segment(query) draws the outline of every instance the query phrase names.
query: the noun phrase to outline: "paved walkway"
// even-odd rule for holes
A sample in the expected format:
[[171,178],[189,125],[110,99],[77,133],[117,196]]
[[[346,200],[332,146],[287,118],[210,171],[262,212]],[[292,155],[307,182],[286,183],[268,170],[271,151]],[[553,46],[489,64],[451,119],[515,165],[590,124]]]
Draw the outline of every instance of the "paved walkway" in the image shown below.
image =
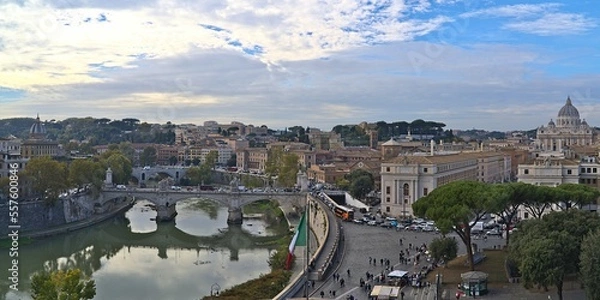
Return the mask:
[[[338,264],[333,266],[333,271],[320,282],[316,282],[314,287],[309,288],[309,294],[311,298],[321,299],[321,292],[323,292],[323,298],[344,300],[347,296],[351,295],[356,299],[368,299],[369,293],[359,284],[360,278],[366,279],[366,272],[373,274],[389,273],[391,269],[387,270],[380,263],[381,259],[389,259],[394,270],[398,269],[413,272],[420,270],[423,264],[416,266],[412,263],[407,264],[400,264],[398,257],[399,251],[408,249],[408,244],[416,245],[429,244],[439,234],[431,233],[418,233],[407,231],[381,228],[345,222],[341,224],[345,239],[343,246],[343,253]],[[519,284],[511,284],[507,282],[503,288],[491,290],[488,295],[475,297],[479,299],[518,300],[538,300],[559,299],[554,291],[544,293],[540,292],[531,292],[525,289]],[[404,287],[405,300],[434,300],[436,296],[434,285],[427,288]],[[473,240],[481,247],[491,247],[505,243],[499,238],[490,237],[486,240]],[[564,299],[575,300],[586,299],[583,290],[569,290],[564,292]],[[444,299],[454,300],[456,289],[446,288]],[[330,238],[323,251],[326,252],[333,243]],[[344,284],[334,278],[333,273],[339,274],[339,278],[344,280]],[[464,247],[459,242],[459,253],[466,253]],[[377,259],[377,264],[369,263],[369,257]],[[330,213],[330,220],[340,221]],[[413,249],[410,253],[412,262],[415,254]],[[299,294],[295,296],[304,299],[304,294]],[[461,299],[470,299],[474,297],[461,297]]]

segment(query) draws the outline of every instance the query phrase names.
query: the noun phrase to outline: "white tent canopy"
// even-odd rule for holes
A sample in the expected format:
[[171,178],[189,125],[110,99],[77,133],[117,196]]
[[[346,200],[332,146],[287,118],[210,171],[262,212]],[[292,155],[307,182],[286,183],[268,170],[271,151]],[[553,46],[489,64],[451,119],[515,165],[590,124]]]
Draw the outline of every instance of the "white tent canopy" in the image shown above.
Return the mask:
[[399,270],[395,270],[391,272],[386,276],[391,277],[403,277],[409,273],[406,271]]

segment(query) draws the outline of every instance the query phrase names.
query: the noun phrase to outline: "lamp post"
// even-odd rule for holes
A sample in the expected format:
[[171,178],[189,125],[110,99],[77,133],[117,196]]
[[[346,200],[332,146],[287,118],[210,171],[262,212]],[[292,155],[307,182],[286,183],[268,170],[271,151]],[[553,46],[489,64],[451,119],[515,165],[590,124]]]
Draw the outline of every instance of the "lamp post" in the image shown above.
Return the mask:
[[220,285],[216,283],[215,283],[211,285],[211,289],[210,293],[211,297],[216,296],[218,296],[220,291]]

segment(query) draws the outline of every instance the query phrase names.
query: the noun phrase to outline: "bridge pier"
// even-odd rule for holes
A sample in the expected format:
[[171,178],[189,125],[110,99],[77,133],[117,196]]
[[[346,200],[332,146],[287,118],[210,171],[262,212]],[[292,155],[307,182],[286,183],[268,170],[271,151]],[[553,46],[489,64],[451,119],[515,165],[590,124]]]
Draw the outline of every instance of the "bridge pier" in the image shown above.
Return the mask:
[[228,210],[228,216],[227,223],[230,224],[242,224],[243,218],[242,208],[231,208],[231,206]]
[[176,210],[176,206],[174,203],[170,205],[167,201],[166,205],[156,205],[156,209],[157,213],[156,220],[158,222],[168,222],[174,220],[174,219],[177,214]]

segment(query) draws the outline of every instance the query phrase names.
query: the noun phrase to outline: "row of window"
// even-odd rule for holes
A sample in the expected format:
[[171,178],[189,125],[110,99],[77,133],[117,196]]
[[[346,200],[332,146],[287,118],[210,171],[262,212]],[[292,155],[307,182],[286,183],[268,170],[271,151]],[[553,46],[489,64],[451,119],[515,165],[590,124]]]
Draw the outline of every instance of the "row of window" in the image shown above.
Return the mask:
[[583,168],[582,166],[580,173],[593,173],[593,174],[597,173],[597,168],[593,167],[595,168],[589,168],[591,167]]

